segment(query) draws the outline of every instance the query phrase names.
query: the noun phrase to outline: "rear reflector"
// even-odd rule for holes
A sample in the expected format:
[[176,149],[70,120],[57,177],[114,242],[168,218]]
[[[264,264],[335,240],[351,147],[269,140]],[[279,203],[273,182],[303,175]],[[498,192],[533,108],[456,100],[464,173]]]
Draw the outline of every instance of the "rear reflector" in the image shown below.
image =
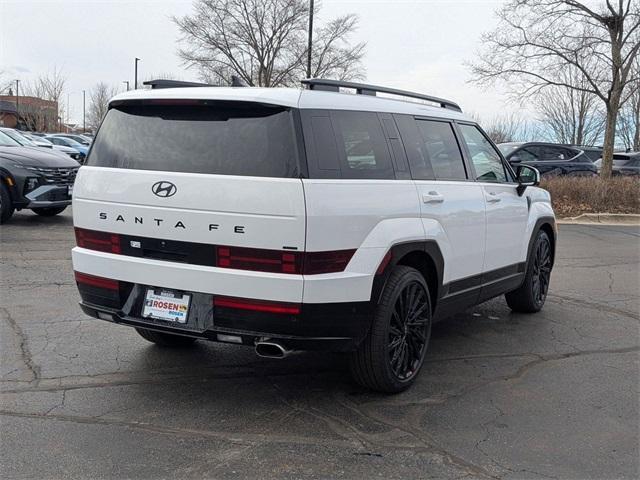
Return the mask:
[[105,252],[119,254],[121,253],[120,240],[120,236],[116,234],[78,228],[75,228],[76,242],[79,247]]
[[119,281],[111,279],[90,275],[79,272],[74,272],[76,282],[82,284],[98,288],[117,291],[119,288]]
[[297,315],[300,313],[301,308],[299,304],[291,303],[286,303],[249,299],[230,297],[215,297],[213,303],[215,307],[238,309],[270,313]]

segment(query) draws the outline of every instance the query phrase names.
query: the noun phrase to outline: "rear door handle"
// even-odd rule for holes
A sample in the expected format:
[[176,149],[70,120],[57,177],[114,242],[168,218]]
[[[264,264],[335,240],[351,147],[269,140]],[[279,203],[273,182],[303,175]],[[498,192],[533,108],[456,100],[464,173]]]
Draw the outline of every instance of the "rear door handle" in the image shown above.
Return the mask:
[[444,196],[440,194],[436,191],[430,191],[430,192],[422,194],[422,199],[423,203],[427,204],[432,203],[442,203],[444,200]]
[[501,199],[497,194],[496,192],[488,192],[486,197],[486,201],[489,203],[496,203],[501,201]]

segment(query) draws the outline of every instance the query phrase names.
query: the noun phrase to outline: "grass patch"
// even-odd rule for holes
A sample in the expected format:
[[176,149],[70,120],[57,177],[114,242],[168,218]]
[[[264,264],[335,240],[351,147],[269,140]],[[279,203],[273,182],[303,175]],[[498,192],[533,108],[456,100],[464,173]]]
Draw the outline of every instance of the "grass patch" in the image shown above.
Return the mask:
[[550,192],[554,211],[558,217],[573,217],[585,213],[611,213],[640,214],[640,177],[615,177],[608,180],[604,180],[598,177],[557,177],[542,178],[540,186]]

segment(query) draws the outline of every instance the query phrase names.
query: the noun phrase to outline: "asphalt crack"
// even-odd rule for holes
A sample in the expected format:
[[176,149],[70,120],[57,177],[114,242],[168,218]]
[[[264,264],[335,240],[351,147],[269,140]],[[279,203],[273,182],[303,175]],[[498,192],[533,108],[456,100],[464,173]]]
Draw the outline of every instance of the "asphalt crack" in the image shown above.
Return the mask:
[[19,340],[20,357],[30,373],[32,378],[31,381],[37,383],[40,377],[40,367],[33,362],[32,355],[28,345],[26,335],[18,323],[12,316],[8,309],[0,307],[6,317],[8,323],[12,330]]

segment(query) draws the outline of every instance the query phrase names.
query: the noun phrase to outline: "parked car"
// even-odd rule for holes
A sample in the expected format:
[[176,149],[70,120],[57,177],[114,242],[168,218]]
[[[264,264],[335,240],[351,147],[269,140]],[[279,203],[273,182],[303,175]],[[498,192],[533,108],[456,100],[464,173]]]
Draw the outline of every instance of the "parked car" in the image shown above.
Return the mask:
[[62,145],[56,145],[49,141],[47,138],[21,132],[23,136],[24,136],[31,140],[38,146],[51,149],[55,151],[69,156],[75,160],[82,164],[86,158],[84,154],[73,148]]
[[[613,157],[612,175],[616,176],[636,176],[640,175],[640,152],[631,152],[627,153],[615,153]],[[602,159],[598,159],[595,164],[599,173],[601,171]]]
[[582,150],[564,145],[558,144],[535,142],[512,142],[499,144],[498,147],[510,164],[514,167],[523,164],[535,167],[543,175],[596,176],[598,171],[590,159]]
[[61,213],[71,202],[72,190],[79,163],[65,155],[61,155],[41,148],[22,146],[0,130],[0,223],[5,223],[10,219],[15,210],[30,209],[35,213],[42,216],[52,216]]
[[[393,393],[409,387],[422,367],[429,342],[432,322],[504,293],[510,308],[520,312],[538,312],[545,303],[554,256],[556,229],[549,193],[538,187],[539,172],[525,164],[513,170],[479,126],[453,102],[411,92],[355,83],[313,79],[304,81],[307,90],[292,89],[204,87],[190,90],[186,101],[181,88],[128,92],[114,98],[76,183],[73,208],[77,245],[71,253],[83,311],[95,318],[135,327],[143,338],[166,347],[189,346],[198,338],[253,347],[260,357],[282,358],[293,350],[339,350],[351,352],[351,368],[355,379],[367,388]],[[377,93],[401,95],[411,102],[375,97]],[[340,94],[341,86],[367,94]]]
[[0,127],[0,130],[9,136],[21,146],[37,148],[46,148],[54,151],[55,153],[68,156],[81,163],[84,161],[85,155],[75,149],[61,145],[55,145],[43,137],[39,137],[14,129],[6,127]]
[[569,146],[582,150],[587,157],[593,162],[601,158],[603,149],[601,146],[594,146],[576,145],[574,144]]
[[73,148],[81,153],[85,158],[88,153],[89,147],[86,146],[74,140],[69,138],[52,135],[47,135],[45,138],[51,142],[55,145],[60,145]]
[[74,140],[84,146],[89,147],[91,144],[91,139],[90,139],[85,136],[78,134],[74,134],[57,133],[52,136],[67,138]]

